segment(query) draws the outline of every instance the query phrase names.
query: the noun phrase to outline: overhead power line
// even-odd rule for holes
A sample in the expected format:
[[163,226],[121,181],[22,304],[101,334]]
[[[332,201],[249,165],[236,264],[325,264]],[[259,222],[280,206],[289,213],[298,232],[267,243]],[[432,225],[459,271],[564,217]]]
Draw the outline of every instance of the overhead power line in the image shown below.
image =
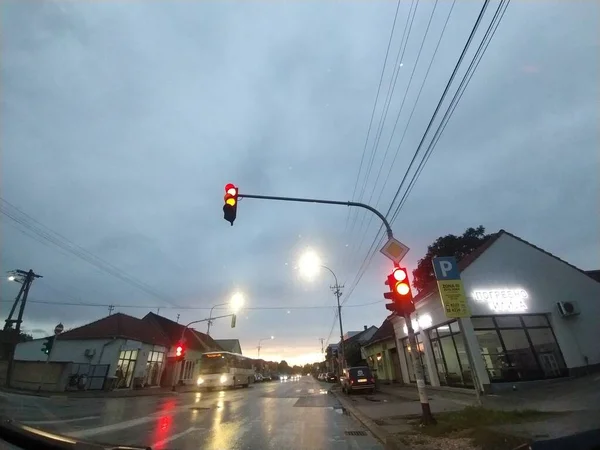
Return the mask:
[[[352,195],[352,200],[355,200],[356,191],[359,183],[365,156],[372,127],[376,109],[381,89],[386,66],[393,37],[400,5],[400,0],[398,0],[390,34],[385,55],[374,103],[373,106],[367,132],[357,176]],[[349,219],[353,211],[348,209],[345,226],[345,231],[347,230]]]
[[473,76],[499,25],[511,0],[501,0],[479,46],[468,67],[445,113],[416,170],[412,177],[410,182],[392,216],[391,221],[395,220],[414,186],[437,144]]
[[[410,75],[409,80],[402,99],[384,154],[376,176],[374,185],[368,200],[366,204],[371,204],[382,171],[385,165],[398,124],[403,111],[406,100],[411,87],[416,69],[418,66],[424,45],[426,41],[435,12],[438,4],[438,0],[436,0],[432,10],[422,39],[420,45],[417,56]],[[456,0],[454,0],[451,6],[434,52],[432,56],[412,111],[414,111],[415,108],[435,57],[449,18],[451,14]],[[363,225],[367,215],[363,215],[359,228],[359,234],[364,230],[359,244],[356,248],[356,253],[360,253],[374,216],[370,215],[365,229]],[[400,146],[398,146],[395,153],[392,161],[389,165],[388,175],[385,180],[381,188],[376,204],[378,205],[398,155]],[[404,139],[404,133],[400,142]]]
[[[119,308],[142,309],[155,309],[159,308],[163,309],[186,310],[209,310],[214,309],[209,307],[187,306],[142,305],[106,303],[98,303],[74,301],[62,301],[40,300],[28,300],[28,303],[69,306],[94,307],[109,308],[107,307]],[[337,306],[311,305],[306,305],[302,306],[249,306],[242,308],[245,310],[298,310],[337,310]],[[345,307],[360,307],[369,306],[380,302],[380,301],[366,303],[348,305]],[[0,303],[12,303],[14,300],[0,300]],[[217,306],[216,310],[226,310],[227,307],[218,308]]]
[[172,299],[117,267],[76,244],[60,234],[41,223],[11,203],[1,197],[0,212],[24,229],[36,235],[43,240],[70,254],[75,256],[102,271],[158,299],[170,304],[175,305],[175,303]]
[[[461,98],[493,37],[510,1],[511,0],[501,0],[482,40],[451,102],[447,108],[444,117],[438,126],[435,134],[431,141],[400,202],[392,215],[390,222],[394,221],[425,165]],[[476,22],[446,87],[415,153],[386,214],[386,218],[389,218],[396,199],[404,184],[417,155],[418,155],[427,135],[454,78],[478,27],[490,1],[486,0],[479,14]],[[365,272],[377,249],[377,242],[381,243],[385,236],[380,236],[383,227],[380,227],[355,279],[351,285],[346,296],[347,301]]]

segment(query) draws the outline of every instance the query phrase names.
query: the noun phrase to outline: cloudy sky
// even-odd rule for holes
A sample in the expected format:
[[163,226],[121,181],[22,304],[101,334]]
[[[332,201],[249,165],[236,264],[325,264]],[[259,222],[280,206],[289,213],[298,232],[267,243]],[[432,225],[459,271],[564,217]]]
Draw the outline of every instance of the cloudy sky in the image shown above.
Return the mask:
[[[391,202],[480,11],[482,1],[401,1],[369,139],[365,142],[397,5],[395,1],[331,2],[2,2],[1,129],[2,271],[31,268],[45,277],[34,282],[23,327],[39,338],[61,320],[68,329],[107,315],[109,303],[118,311],[140,317],[151,310],[182,322],[205,318],[211,306],[224,302],[238,289],[247,295],[247,307],[232,330],[227,319],[214,324],[214,338],[240,338],[245,354],[255,355],[258,339],[274,335],[261,351],[263,357],[298,362],[319,357],[320,337],[336,342],[331,275],[325,271],[310,283],[299,277],[296,264],[306,247],[314,249],[345,285],[343,317],[346,331],[379,324],[386,316],[382,295],[389,262],[378,252],[368,252],[379,231],[379,220],[345,207],[241,200],[233,228],[222,217],[223,185],[234,181],[244,193],[364,200],[392,216],[405,191],[406,183],[391,208]],[[503,228],[585,269],[600,269],[598,197],[598,135],[598,2],[550,2],[513,0],[425,168],[392,224],[396,236],[411,248],[405,262],[411,270],[433,239],[481,224],[490,232]],[[439,117],[438,124],[491,19],[497,3],[491,2]],[[1,281],[1,317],[5,317],[19,285]],[[427,79],[425,75],[441,36]]]

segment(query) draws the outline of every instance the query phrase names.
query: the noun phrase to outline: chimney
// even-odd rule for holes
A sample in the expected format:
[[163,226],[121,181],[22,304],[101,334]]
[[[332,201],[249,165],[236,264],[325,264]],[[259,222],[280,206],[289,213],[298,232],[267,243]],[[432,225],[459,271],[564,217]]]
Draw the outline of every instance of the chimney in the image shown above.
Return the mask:
[[364,326],[364,330],[366,331],[367,330],[367,326],[365,324]]

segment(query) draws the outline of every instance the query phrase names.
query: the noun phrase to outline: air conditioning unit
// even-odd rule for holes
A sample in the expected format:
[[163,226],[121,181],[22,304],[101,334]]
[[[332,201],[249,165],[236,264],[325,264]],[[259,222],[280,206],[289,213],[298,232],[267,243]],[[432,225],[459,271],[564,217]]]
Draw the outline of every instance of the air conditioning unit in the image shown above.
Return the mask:
[[96,352],[96,349],[92,348],[87,348],[84,353],[86,358],[87,357],[90,358],[94,356]]
[[580,314],[580,310],[577,302],[573,301],[566,301],[564,302],[557,302],[558,312],[559,310],[560,315],[564,317],[575,316]]

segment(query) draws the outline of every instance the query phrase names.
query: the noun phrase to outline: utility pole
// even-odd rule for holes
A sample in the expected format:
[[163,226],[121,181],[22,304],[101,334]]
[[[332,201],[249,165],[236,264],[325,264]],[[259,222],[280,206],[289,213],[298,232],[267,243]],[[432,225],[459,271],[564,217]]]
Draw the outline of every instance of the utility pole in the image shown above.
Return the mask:
[[108,306],[109,313],[109,317],[111,315],[114,309],[114,304],[113,306],[112,304]]
[[340,298],[342,294],[341,290],[344,286],[339,285],[336,277],[336,284],[330,287],[336,297],[337,302],[338,314],[340,333],[340,363],[338,368],[340,377],[343,373],[343,370],[345,366],[345,352],[344,337],[342,321],[342,316],[341,309]]
[[[14,335],[9,344],[9,349],[7,370],[6,377],[6,386],[10,387],[13,366],[14,364],[14,355],[16,346],[19,341],[22,320],[26,303],[30,289],[34,279],[43,277],[37,274],[31,269],[29,271],[17,270],[9,271],[9,280],[21,283],[21,287],[8,316],[5,322],[4,331],[13,330],[13,323],[15,326],[14,333],[6,333],[10,335]],[[12,319],[19,302],[20,306],[17,319]]]

